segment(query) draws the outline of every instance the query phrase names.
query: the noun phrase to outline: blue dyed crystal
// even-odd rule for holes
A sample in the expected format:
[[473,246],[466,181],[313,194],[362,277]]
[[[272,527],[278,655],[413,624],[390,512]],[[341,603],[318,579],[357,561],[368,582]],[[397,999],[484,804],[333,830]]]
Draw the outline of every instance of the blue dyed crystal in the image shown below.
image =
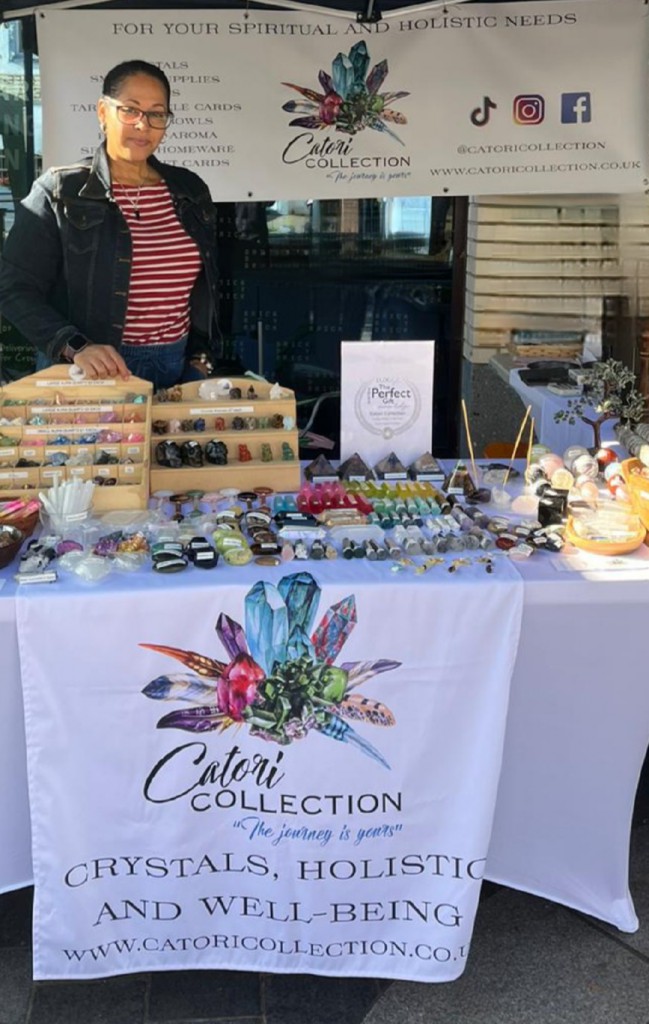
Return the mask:
[[356,604],[354,595],[351,595],[330,607],[312,636],[316,656],[318,660],[333,664],[357,622]]
[[270,674],[276,661],[282,663],[287,660],[288,626],[288,611],[283,599],[274,585],[258,581],[247,594],[245,600],[245,631],[252,657],[263,668],[266,673]]

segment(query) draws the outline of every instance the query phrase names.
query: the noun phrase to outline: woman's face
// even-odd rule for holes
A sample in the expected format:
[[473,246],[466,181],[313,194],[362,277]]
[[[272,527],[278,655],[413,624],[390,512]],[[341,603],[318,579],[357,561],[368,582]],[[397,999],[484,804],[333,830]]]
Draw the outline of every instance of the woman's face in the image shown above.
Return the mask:
[[105,126],[105,134],[108,155],[114,160],[123,160],[136,163],[145,161],[157,148],[163,139],[165,128],[152,128],[144,116],[133,124],[125,124],[120,120],[118,106],[125,107],[144,112],[169,112],[165,89],[158,80],[145,74],[136,74],[125,79],[117,96],[109,98],[101,97],[97,107],[100,124]]

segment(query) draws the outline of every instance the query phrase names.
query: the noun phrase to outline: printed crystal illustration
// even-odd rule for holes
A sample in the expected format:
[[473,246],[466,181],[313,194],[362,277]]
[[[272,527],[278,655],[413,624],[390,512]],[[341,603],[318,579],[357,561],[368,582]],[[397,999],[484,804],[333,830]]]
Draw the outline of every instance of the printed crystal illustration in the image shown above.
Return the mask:
[[276,585],[258,580],[245,597],[245,629],[223,612],[219,615],[215,629],[229,660],[221,662],[195,652],[162,645],[143,644],[139,645],[178,660],[191,672],[162,675],[149,682],[142,691],[149,699],[187,702],[192,706],[166,714],[158,722],[158,728],[176,728],[196,733],[222,731],[234,724],[247,726],[252,736],[286,745],[307,736],[312,729],[338,741],[348,743],[387,768],[391,767],[381,753],[350,726],[349,722],[385,727],[395,725],[395,716],[385,704],[354,691],[375,676],[399,667],[401,662],[383,659],[334,664],[357,622],[356,600],[352,594],[330,607],[314,629],[321,592],[318,583],[308,571],[286,576]]
[[376,64],[368,74],[370,58],[366,43],[362,39],[351,48],[348,55],[339,52],[333,61],[331,76],[323,70],[318,71],[318,79],[323,93],[288,82],[282,84],[297,91],[304,99],[287,101],[281,108],[288,113],[301,115],[289,121],[289,125],[315,129],[333,127],[338,131],[353,135],[367,128],[386,133],[402,145],[404,141],[386,124],[407,124],[406,115],[389,108],[393,102],[411,94],[405,91],[379,93],[388,73],[388,63],[385,59]]

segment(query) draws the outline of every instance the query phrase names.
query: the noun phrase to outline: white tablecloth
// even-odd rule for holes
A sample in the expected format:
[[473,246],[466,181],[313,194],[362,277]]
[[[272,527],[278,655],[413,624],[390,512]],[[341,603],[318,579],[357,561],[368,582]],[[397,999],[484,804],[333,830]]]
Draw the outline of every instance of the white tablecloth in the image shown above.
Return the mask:
[[[561,454],[571,445],[582,445],[588,448],[593,447],[594,441],[593,428],[579,417],[575,418],[574,425],[564,420],[556,422],[554,417],[556,412],[568,410],[568,399],[557,395],[544,386],[537,385],[531,386],[521,381],[519,369],[512,369],[509,374],[509,384],[518,394],[525,406],[532,405],[531,415],[535,421],[535,432],[539,442],[547,446],[554,452]],[[608,442],[614,439],[613,426],[616,420],[604,422],[602,429],[602,442]],[[586,409],[589,418],[597,419],[597,414],[591,409]]]
[[[649,738],[649,693],[642,668],[646,654],[646,624],[649,620],[649,582],[627,582],[614,572],[599,582],[555,571],[549,559],[541,557],[524,566],[525,598],[521,639],[513,677],[503,763],[487,869],[488,878],[582,910],[627,931],[635,931],[637,921],[628,887],[628,863],[631,816],[638,779]],[[15,636],[12,632],[13,603],[5,590],[0,591],[0,612],[4,641],[0,649],[0,727],[2,734],[1,752],[7,766],[0,776],[0,888],[19,887],[31,878],[23,737]],[[101,601],[101,589],[88,594],[88,600]]]
[[0,573],[0,674],[0,893],[31,884],[32,878],[30,821],[26,770],[24,725],[17,638],[15,621],[14,586],[13,580],[7,578],[8,573]]
[[649,739],[649,690],[645,679],[646,633],[649,616],[649,582],[625,582],[610,571],[607,580],[590,581],[535,564],[526,565],[524,614],[516,668],[513,676],[504,756],[486,878],[565,904],[631,932],[639,927],[628,885],[630,827],[637,785]]

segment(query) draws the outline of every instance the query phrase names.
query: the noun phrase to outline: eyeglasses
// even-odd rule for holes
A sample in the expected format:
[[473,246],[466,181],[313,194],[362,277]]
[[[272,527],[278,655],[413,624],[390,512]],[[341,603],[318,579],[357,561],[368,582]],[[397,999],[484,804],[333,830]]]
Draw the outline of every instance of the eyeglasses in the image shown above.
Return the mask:
[[111,97],[103,96],[104,100],[115,107],[118,119],[122,123],[126,125],[135,125],[145,119],[149,126],[154,129],[161,130],[165,129],[173,119],[173,115],[171,111],[146,111],[126,105],[121,105]]

